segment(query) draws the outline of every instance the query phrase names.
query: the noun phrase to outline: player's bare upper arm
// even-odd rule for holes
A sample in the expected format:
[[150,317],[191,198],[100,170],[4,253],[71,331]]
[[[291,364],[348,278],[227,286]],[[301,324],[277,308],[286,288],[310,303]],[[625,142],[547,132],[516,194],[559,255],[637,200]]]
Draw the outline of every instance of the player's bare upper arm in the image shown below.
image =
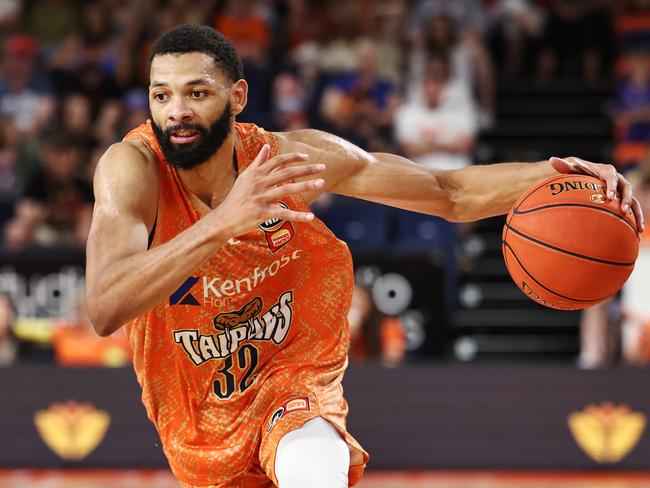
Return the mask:
[[309,204],[323,193],[330,192],[417,211],[439,215],[448,215],[450,203],[448,194],[443,190],[446,185],[442,172],[431,170],[396,155],[384,153],[369,153],[350,143],[336,136],[315,130],[301,130],[292,132],[279,134],[281,152],[299,151],[309,153],[311,163],[324,163],[327,169],[321,175],[325,180],[325,187],[302,195]]
[[87,265],[91,280],[95,271],[99,272],[114,261],[146,250],[148,245],[148,237],[156,219],[159,181],[157,164],[153,157],[147,155],[146,149],[130,142],[122,142],[113,145],[108,149],[99,162],[94,179],[95,204],[87,248]]

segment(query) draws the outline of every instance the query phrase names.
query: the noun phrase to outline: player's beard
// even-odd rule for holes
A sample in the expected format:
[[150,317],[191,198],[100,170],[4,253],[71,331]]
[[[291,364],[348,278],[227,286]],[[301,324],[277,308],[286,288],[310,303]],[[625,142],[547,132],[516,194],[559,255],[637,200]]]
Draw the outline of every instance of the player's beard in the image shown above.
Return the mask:
[[[178,124],[163,130],[154,122],[152,126],[155,136],[168,163],[179,169],[191,169],[208,160],[222,145],[230,133],[232,126],[232,112],[230,102],[228,102],[221,115],[207,128],[199,124],[192,123]],[[178,144],[171,142],[171,133],[182,129],[198,131],[199,136],[196,141],[186,144]]]

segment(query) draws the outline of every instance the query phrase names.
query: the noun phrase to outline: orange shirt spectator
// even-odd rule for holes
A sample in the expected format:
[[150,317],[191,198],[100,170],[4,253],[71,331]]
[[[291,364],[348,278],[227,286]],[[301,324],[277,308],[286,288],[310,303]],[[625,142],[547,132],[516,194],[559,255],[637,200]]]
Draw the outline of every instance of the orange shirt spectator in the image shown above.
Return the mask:
[[239,0],[237,1],[229,2],[224,11],[217,15],[214,19],[213,26],[225,36],[233,42],[242,59],[247,59],[258,60],[265,52],[268,48],[270,43],[270,30],[266,21],[256,13],[252,2]]
[[56,327],[52,341],[56,361],[59,365],[80,367],[87,366],[99,366],[118,367],[127,365],[131,362],[132,352],[126,336],[121,331],[109,337],[100,337],[91,329],[82,325],[71,323],[63,323]]
[[359,361],[370,359],[374,360],[378,359],[383,363],[390,366],[399,364],[404,358],[406,353],[406,337],[400,320],[396,317],[386,315],[380,312],[374,304],[371,294],[363,287],[355,285],[351,306],[348,316],[350,327],[350,356],[352,360]]

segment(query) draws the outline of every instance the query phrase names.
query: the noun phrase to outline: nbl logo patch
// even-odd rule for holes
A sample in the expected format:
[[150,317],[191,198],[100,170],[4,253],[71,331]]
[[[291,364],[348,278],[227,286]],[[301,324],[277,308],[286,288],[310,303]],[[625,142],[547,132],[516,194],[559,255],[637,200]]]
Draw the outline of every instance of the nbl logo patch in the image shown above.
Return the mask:
[[[268,245],[271,251],[275,252],[281,248],[293,239],[295,232],[293,225],[290,222],[283,219],[270,219],[260,224],[259,229],[263,231]],[[278,204],[285,209],[290,208],[283,202],[279,200]]]
[[268,431],[270,431],[277,422],[286,415],[293,412],[300,411],[307,411],[311,410],[310,406],[310,402],[308,397],[298,397],[287,401],[283,404],[273,413],[268,422]]
[[269,432],[272,428],[283,415],[285,411],[284,408],[285,407],[281,407],[275,411],[269,420],[268,425]]

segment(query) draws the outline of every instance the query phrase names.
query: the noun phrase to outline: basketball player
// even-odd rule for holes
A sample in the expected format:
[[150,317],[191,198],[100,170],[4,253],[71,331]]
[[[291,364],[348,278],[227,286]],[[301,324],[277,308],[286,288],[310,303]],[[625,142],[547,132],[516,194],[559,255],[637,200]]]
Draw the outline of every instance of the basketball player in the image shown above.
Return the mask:
[[187,487],[248,488],[278,485],[282,488],[347,487],[358,482],[369,455],[345,429],[347,406],[341,387],[350,338],[346,318],[353,287],[352,263],[347,247],[310,213],[308,205],[324,192],[332,192],[459,221],[468,221],[506,213],[523,190],[559,171],[596,175],[604,181],[610,198],[619,192],[624,210],[634,212],[641,227],[642,217],[629,184],[611,167],[569,158],[530,164],[505,164],[443,172],[427,169],[392,154],[370,154],[337,137],[313,129],[274,134],[254,125],[233,122],[246,105],[248,90],[236,52],[230,42],[210,27],[186,25],[167,31],[151,49],[149,98],[152,120],[131,131],[124,140],[106,150],[95,175],[96,202],[87,250],[87,301],[89,314],[99,335],[108,335],[125,325],[134,350],[134,365],[148,416],[156,426],[173,473]]

